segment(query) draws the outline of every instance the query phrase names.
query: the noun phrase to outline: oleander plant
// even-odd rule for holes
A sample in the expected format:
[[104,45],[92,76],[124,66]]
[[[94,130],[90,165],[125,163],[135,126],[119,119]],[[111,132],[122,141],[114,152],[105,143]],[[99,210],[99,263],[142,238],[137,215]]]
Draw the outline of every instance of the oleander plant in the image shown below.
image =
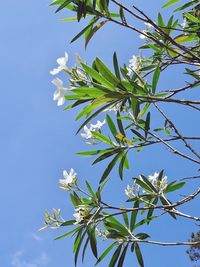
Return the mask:
[[[63,179],[59,179],[59,186],[70,195],[71,203],[74,207],[74,214],[69,214],[68,220],[62,218],[60,209],[53,209],[53,213],[46,211],[44,225],[41,229],[49,228],[54,229],[63,228],[64,233],[56,239],[72,236],[74,240],[74,263],[77,267],[79,255],[84,260],[86,250],[91,250],[96,260],[96,265],[108,258],[108,267],[135,266],[145,267],[145,259],[142,254],[141,245],[174,246],[186,246],[191,259],[195,262],[199,260],[200,240],[199,232],[192,234],[191,239],[182,241],[168,242],[157,240],[150,236],[149,229],[160,216],[169,217],[178,224],[180,219],[188,220],[197,225],[200,220],[197,214],[184,212],[184,204],[192,203],[200,195],[200,189],[198,185],[200,162],[199,135],[190,135],[192,129],[187,129],[188,135],[183,134],[179,126],[179,121],[168,114],[168,107],[173,105],[174,112],[178,112],[180,106],[189,112],[195,127],[198,122],[197,117],[200,110],[199,88],[200,82],[200,7],[199,0],[188,1],[174,0],[167,1],[160,7],[160,11],[156,16],[157,20],[153,19],[140,8],[140,1],[134,6],[135,1],[103,0],[56,0],[50,4],[56,7],[56,12],[65,12],[69,16],[62,20],[66,22],[75,21],[82,24],[84,28],[72,39],[72,43],[79,38],[84,38],[86,48],[94,35],[109,23],[120,27],[141,40],[142,44],[138,49],[138,55],[133,55],[127,64],[120,65],[115,48],[110,58],[112,62],[109,68],[100,58],[96,57],[91,64],[76,56],[77,63],[71,68],[67,67],[68,55],[65,51],[64,56],[57,59],[57,66],[50,73],[55,77],[52,82],[56,88],[53,98],[59,106],[64,106],[64,110],[77,109],[76,121],[83,120],[77,127],[77,134],[84,139],[89,148],[76,154],[80,157],[90,156],[93,160],[92,165],[105,162],[103,172],[94,179],[99,179],[97,188],[92,188],[90,180],[86,180],[84,189],[80,186],[78,176],[75,170],[63,171]],[[165,148],[166,153],[170,153],[174,160],[174,168],[176,168],[176,159],[180,158],[195,170],[190,177],[184,177],[174,180],[167,176],[167,167],[163,159],[163,170],[158,171],[155,165],[155,173],[147,174],[134,175],[134,168],[128,159],[153,147],[156,151],[159,145]],[[104,191],[108,184],[112,184],[112,178],[113,171],[124,196],[125,201],[119,205],[104,199]],[[182,87],[170,88],[165,72],[177,70],[182,78]],[[196,187],[194,191],[186,195],[180,193],[194,178]],[[121,185],[121,180],[125,181],[127,172],[133,174],[132,182],[124,189]],[[126,256],[130,253],[135,254],[136,261],[125,265]],[[162,16],[169,8],[174,10],[167,20]],[[66,74],[65,82],[57,77],[61,72]],[[164,76],[165,88],[159,86],[159,82]],[[174,202],[173,194],[179,198]],[[105,247],[100,246],[103,239]],[[143,25],[142,29],[136,25]],[[63,85],[68,82],[68,86]],[[159,115],[159,120],[155,120]]]

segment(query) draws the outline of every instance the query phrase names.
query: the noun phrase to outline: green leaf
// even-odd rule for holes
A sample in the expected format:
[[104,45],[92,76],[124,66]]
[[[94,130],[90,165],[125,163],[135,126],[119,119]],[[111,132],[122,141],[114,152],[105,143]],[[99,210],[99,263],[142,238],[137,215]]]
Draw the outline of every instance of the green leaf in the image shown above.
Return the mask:
[[118,110],[117,113],[117,123],[120,133],[122,133],[125,137],[126,135],[123,127],[122,120],[120,119],[118,119],[119,116],[120,118],[120,113]]
[[75,222],[75,220],[69,220],[64,222],[60,225],[62,226],[66,226],[73,225]]
[[150,113],[149,111],[146,118],[145,127],[145,138],[147,138],[148,132],[150,129]]
[[107,113],[106,115],[106,120],[110,130],[114,137],[115,138],[116,138],[117,130],[113,121],[109,115]]
[[100,141],[101,141],[112,146],[113,145],[112,141],[102,134],[98,132],[92,131],[92,133],[93,137],[94,137]]
[[108,102],[109,99],[103,96],[102,97],[96,98],[96,99],[92,101],[92,103],[87,106],[81,110],[81,111],[77,116],[75,120],[78,120],[84,116],[88,116],[92,111],[103,104],[106,104],[104,103]]
[[92,164],[93,165],[109,157],[114,155],[115,154],[120,152],[120,149],[118,148],[116,149],[112,149],[112,150],[105,153],[97,158]]
[[[164,197],[160,196],[160,200],[163,205],[170,205],[171,203],[169,200]],[[172,218],[176,219],[176,217],[174,213],[169,211],[171,210],[169,208],[168,212],[171,216]]]
[[113,84],[108,81],[103,77],[95,70],[91,68],[83,63],[82,64],[82,65],[87,74],[91,75],[90,76],[101,84],[105,86],[105,87],[110,89],[112,91],[116,91],[115,86],[113,86]]
[[[151,218],[153,214],[154,210],[153,207],[151,210],[150,208],[147,214],[147,219]],[[152,203],[154,205],[156,205],[158,202],[158,197],[155,197],[155,198]],[[147,224],[149,224],[148,222]]]
[[156,89],[157,85],[160,75],[160,69],[161,68],[157,67],[154,73],[152,83],[152,93],[155,94]]
[[99,18],[98,17],[94,17],[92,20],[92,22],[87,25],[83,30],[80,30],[82,31],[78,33],[71,41],[71,43],[75,41],[87,31],[93,24],[97,22]]
[[113,63],[116,77],[120,80],[121,80],[119,67],[118,62],[117,56],[116,52],[114,52],[113,59]]
[[123,219],[127,228],[129,228],[129,220],[126,212],[124,212],[122,213]]
[[123,267],[123,265],[126,254],[129,244],[129,242],[124,248],[119,259],[117,267]]
[[161,14],[159,12],[158,14],[158,26],[165,27],[165,24]]
[[127,155],[128,151],[125,153],[124,153],[121,159],[119,166],[119,174],[122,181],[123,179],[123,173],[124,165],[126,164],[127,160]]
[[169,1],[165,4],[161,7],[164,8],[165,8],[175,4],[181,1],[182,0],[171,0]]
[[85,40],[85,47],[86,49],[88,45],[89,43],[89,42],[97,31],[105,25],[108,21],[109,20],[104,20],[106,21],[102,21],[96,25],[94,26],[96,27],[91,28],[91,29],[87,35],[86,39]]
[[144,264],[143,259],[139,245],[136,243],[135,244],[135,251],[138,262],[140,266],[140,267],[144,267]]
[[156,188],[155,188],[149,180],[143,175],[141,175],[141,176],[143,180],[148,186],[152,191],[157,192]]
[[81,226],[68,232],[62,235],[55,238],[54,240],[58,240],[68,236],[78,231],[83,227]]
[[109,221],[104,221],[104,224],[109,227],[113,230],[118,230],[121,235],[124,236],[129,235],[129,232],[126,227],[125,227],[117,220],[113,218],[115,217],[109,217],[106,219],[110,221],[108,222]]
[[91,249],[93,253],[93,255],[97,258],[98,258],[97,247],[97,243],[95,235],[95,226],[94,228],[88,231],[88,235],[90,239],[90,243]]
[[142,240],[146,239],[150,237],[148,234],[144,233],[139,233],[134,236],[138,238],[141,240]]
[[87,151],[75,153],[78,155],[85,156],[91,156],[101,154],[105,154],[103,153],[109,152],[113,150],[113,148],[107,148],[109,149],[99,150],[97,150]]
[[109,267],[114,267],[118,259],[122,248],[122,244],[120,244],[115,251],[113,255],[109,264]]
[[116,77],[103,62],[97,57],[95,61],[95,63],[99,71],[106,80],[108,81],[114,86],[118,85],[120,81]]
[[168,185],[165,191],[167,193],[172,192],[181,188],[185,185],[185,182],[181,182],[174,185],[174,184],[169,185],[171,184]]
[[118,242],[115,242],[109,246],[102,254],[97,261],[95,265],[96,266],[105,258],[110,251],[114,248],[117,243]]
[[95,112],[88,118],[86,120],[79,128],[76,133],[77,135],[83,127],[95,117],[104,110],[113,105],[118,101],[114,101],[110,103],[100,108],[100,109]]
[[[130,228],[131,232],[132,232],[135,226],[136,218],[137,218],[138,210],[134,210],[133,212],[132,210],[130,224]],[[134,208],[138,208],[139,206],[139,202],[137,199],[134,204]]]
[[63,2],[55,12],[56,13],[63,9],[64,8],[72,2],[72,0],[66,0],[65,2],[64,0],[64,4]]
[[180,11],[185,9],[199,2],[199,0],[193,0],[195,1],[191,1],[181,6],[174,10],[174,12]]
[[95,193],[92,189],[92,188],[88,182],[86,180],[86,185],[88,190],[93,197],[96,198],[96,194]]
[[146,192],[151,193],[155,191],[153,190],[151,190],[153,189],[146,184],[146,183],[141,180],[137,178],[135,178],[136,183],[142,187]]
[[77,21],[77,17],[72,17],[68,18],[61,19],[58,21],[65,22]]
[[90,239],[89,238],[88,236],[84,246],[82,254],[82,264],[84,261],[85,253]]
[[196,23],[200,23],[200,19],[187,12],[185,12],[184,15],[186,17],[191,21]]
[[102,183],[107,177],[108,176],[115,165],[123,152],[119,152],[108,165],[103,174],[100,180],[100,183]]
[[74,246],[74,251],[75,255],[74,258],[75,266],[77,266],[77,263],[78,257],[82,243],[86,233],[86,230],[83,234],[82,236],[81,233],[82,235],[82,230],[80,230],[80,235],[78,233],[77,238],[75,241]]

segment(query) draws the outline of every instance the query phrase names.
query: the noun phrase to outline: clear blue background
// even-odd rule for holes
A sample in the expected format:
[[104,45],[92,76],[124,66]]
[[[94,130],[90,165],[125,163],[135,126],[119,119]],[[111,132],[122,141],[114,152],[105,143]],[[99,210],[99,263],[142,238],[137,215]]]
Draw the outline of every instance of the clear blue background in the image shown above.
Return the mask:
[[[68,219],[74,211],[69,202],[68,194],[58,188],[58,181],[62,176],[62,170],[73,167],[77,172],[81,185],[84,179],[88,179],[92,184],[97,186],[100,173],[106,164],[90,167],[91,159],[74,156],[75,152],[89,149],[82,139],[74,134],[79,124],[73,121],[76,111],[63,112],[52,99],[55,88],[51,83],[52,78],[48,72],[56,66],[56,59],[64,55],[64,51],[68,51],[70,67],[75,63],[76,52],[89,62],[96,56],[101,57],[107,64],[111,65],[113,51],[117,51],[120,63],[127,63],[131,56],[138,53],[138,45],[142,43],[137,34],[113,25],[108,25],[95,36],[85,52],[82,39],[70,45],[70,40],[83,26],[75,23],[68,24],[59,22],[58,18],[65,17],[64,13],[54,15],[54,8],[49,7],[49,1],[12,1],[1,1],[0,18],[1,48],[0,53],[1,100],[0,111],[1,130],[0,147],[1,177],[0,202],[1,211],[0,232],[0,267],[35,267],[46,266],[51,267],[60,266],[73,267],[72,239],[63,239],[59,241],[54,241],[54,237],[64,232],[57,232],[47,231],[38,233],[37,230],[43,225],[44,209],[61,208],[63,217]],[[162,147],[156,146],[157,150],[153,148],[146,149],[140,154],[132,153],[130,158],[133,168],[127,175],[127,179],[123,184],[119,180],[116,173],[112,173],[112,181],[105,190],[105,197],[109,202],[113,202],[117,199],[119,203],[125,200],[123,193],[127,183],[131,183],[131,177],[143,172],[148,175],[165,167],[169,181],[193,174],[197,168],[186,161],[180,159]],[[180,218],[177,222],[165,216],[148,227],[153,240],[172,241],[187,241],[192,230],[196,230],[194,223]],[[163,248],[149,245],[142,246],[146,267],[175,266],[187,267],[192,265],[187,256],[183,247],[175,248]],[[199,124],[198,116],[195,119],[197,124],[192,128],[191,112],[186,113],[184,109],[171,107],[168,114],[175,117],[184,133],[193,135]],[[160,83],[161,89],[176,88],[182,85],[182,80],[176,71],[167,71],[165,78]],[[153,17],[164,1],[134,1]],[[185,205],[183,211],[196,215],[198,200],[194,200],[194,206]],[[135,256],[130,255],[127,259],[125,267],[137,266]],[[83,266],[94,266],[94,259],[89,251]],[[195,182],[191,181],[188,190],[182,193],[192,192],[195,187]],[[173,199],[179,199],[178,192]],[[167,17],[169,11],[165,11],[165,17]],[[106,260],[101,266],[107,266]],[[156,118],[155,124],[160,118]]]

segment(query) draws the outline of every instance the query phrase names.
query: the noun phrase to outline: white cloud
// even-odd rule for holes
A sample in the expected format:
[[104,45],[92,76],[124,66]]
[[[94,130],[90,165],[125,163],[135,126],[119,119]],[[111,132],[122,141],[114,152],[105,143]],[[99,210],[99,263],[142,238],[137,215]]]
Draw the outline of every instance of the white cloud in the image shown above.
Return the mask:
[[24,255],[23,251],[17,251],[16,253],[12,255],[11,264],[14,267],[40,267],[48,265],[49,259],[46,253],[45,252],[41,253],[41,255],[35,258],[30,261],[28,261],[24,259]]

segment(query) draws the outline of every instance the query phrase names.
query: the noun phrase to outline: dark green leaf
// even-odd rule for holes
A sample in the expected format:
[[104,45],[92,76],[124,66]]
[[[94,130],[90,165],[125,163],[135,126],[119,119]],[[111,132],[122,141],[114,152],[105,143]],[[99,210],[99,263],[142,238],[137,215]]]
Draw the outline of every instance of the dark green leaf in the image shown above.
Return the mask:
[[114,52],[113,59],[113,63],[116,77],[120,80],[121,80],[119,67],[118,62],[117,56],[116,52]]
[[56,13],[63,9],[64,8],[72,2],[72,0],[66,0],[65,2],[64,0],[64,4],[63,2],[55,12]]
[[95,266],[99,264],[106,256],[114,247],[117,243],[118,242],[115,242],[111,244],[102,254],[97,261],[95,265]]
[[160,75],[160,69],[161,68],[157,67],[154,73],[152,83],[152,93],[155,94],[156,89],[157,85]]
[[115,165],[123,152],[119,152],[108,165],[103,174],[101,178],[100,183],[102,183],[107,177],[108,176]]
[[126,254],[128,247],[129,244],[127,244],[124,248],[119,259],[117,267],[123,267],[123,265]]
[[[132,232],[135,226],[136,218],[137,218],[138,210],[135,210],[133,212],[132,210],[130,224],[130,228],[131,232]],[[137,199],[134,204],[134,208],[138,209],[137,208],[139,207],[139,202]]]
[[87,36],[85,40],[85,47],[86,49],[89,42],[97,31],[105,25],[108,20],[104,20],[106,21],[102,21],[96,25],[92,28],[91,29],[87,35]]
[[86,181],[86,185],[88,190],[93,197],[96,198],[96,195],[92,189],[89,183]]
[[122,244],[120,244],[115,251],[113,255],[109,264],[109,267],[114,267],[118,259],[122,248]]
[[150,129],[150,113],[149,111],[146,118],[145,127],[145,138],[147,138],[148,132]]
[[181,188],[184,186],[185,182],[181,182],[179,183],[178,183],[174,185],[175,184],[169,185],[171,184],[168,185],[165,191],[167,193],[172,192]]
[[62,226],[66,226],[73,225],[75,222],[75,220],[69,220],[64,222],[60,225]]
[[136,242],[135,244],[135,250],[137,259],[140,266],[140,267],[144,267],[144,264],[142,255],[138,244]]

